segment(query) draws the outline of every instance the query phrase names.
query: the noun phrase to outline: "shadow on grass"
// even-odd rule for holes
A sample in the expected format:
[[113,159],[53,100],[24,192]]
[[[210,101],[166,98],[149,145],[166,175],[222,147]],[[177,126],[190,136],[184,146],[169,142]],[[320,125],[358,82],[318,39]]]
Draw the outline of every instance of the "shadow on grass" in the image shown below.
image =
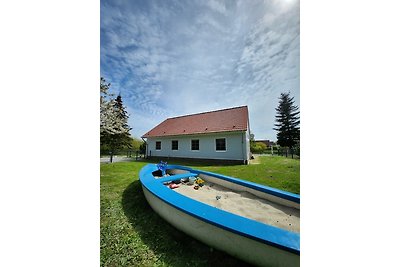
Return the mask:
[[166,263],[172,266],[252,266],[231,256],[223,252],[217,250],[213,250],[208,246],[194,239],[173,227],[156,214],[148,204],[143,193],[140,181],[137,180],[133,182],[124,190],[122,198],[122,204],[124,212],[136,232],[140,235],[142,242],[146,244],[154,253],[159,261]]

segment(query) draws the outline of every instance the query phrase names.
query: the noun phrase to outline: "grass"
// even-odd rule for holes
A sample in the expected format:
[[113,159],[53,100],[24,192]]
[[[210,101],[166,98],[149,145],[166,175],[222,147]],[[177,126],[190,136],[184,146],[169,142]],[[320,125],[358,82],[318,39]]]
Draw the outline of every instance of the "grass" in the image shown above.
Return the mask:
[[[143,194],[138,175],[140,169],[149,162],[137,161],[139,162],[122,162],[110,164],[101,164],[100,191],[101,198],[100,219],[100,233],[101,237],[100,250],[100,258],[101,266],[248,266],[247,264],[222,252],[215,250],[177,230],[167,223],[154,212],[148,204]],[[296,193],[300,193],[299,172],[299,161],[280,157],[259,157],[259,164],[249,165],[220,166],[206,165],[197,166],[192,162],[186,162],[170,160],[169,164],[179,164],[219,173],[252,181]]]
[[259,164],[253,164],[246,166],[242,165],[226,166],[208,166],[200,169],[223,174],[229,176],[238,178],[273,187],[294,193],[300,194],[300,161],[278,156],[273,157],[269,156],[260,156],[258,158]]

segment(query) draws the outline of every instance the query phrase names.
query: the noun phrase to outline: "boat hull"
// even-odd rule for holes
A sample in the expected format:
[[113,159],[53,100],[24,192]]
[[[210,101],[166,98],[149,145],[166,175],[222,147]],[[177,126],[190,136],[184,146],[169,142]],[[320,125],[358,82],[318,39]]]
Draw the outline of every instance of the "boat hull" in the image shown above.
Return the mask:
[[[145,173],[141,172],[141,178],[143,191],[146,198],[153,210],[157,213],[165,220],[178,229],[200,241],[212,247],[224,251],[233,256],[258,266],[300,266],[300,251],[295,248],[286,248],[263,237],[269,235],[257,236],[249,230],[242,230],[252,227],[259,231],[271,231],[275,234],[282,234],[284,239],[295,239],[295,242],[299,242],[299,235],[284,232],[242,217],[216,209],[207,205],[204,208],[201,203],[195,203],[201,206],[199,213],[190,213],[185,206],[185,204],[191,205],[193,200],[180,195],[161,185],[160,189],[161,193],[157,194],[157,190],[154,190],[151,185],[146,184],[146,179],[142,179]],[[224,225],[221,220],[225,215],[230,222],[235,221],[237,227],[232,227],[228,222]],[[169,200],[167,190],[174,196]],[[154,168],[149,168],[147,174]],[[207,175],[212,175],[212,173],[207,173]],[[164,187],[167,191],[163,192]],[[191,169],[192,173],[196,171]]]

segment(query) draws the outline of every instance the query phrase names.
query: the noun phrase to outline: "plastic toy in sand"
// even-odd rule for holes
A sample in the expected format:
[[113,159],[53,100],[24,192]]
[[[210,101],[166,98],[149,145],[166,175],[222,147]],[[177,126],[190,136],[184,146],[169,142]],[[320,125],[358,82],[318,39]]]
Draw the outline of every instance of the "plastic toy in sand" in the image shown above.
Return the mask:
[[195,183],[196,179],[195,177],[189,177],[188,184],[189,185],[193,185]]
[[197,178],[195,181],[196,184],[201,185],[205,182],[205,181],[200,178]]
[[157,164],[157,168],[162,172],[162,176],[165,176],[167,167],[167,162],[159,161],[161,162]]
[[169,188],[174,189],[179,187],[179,185],[174,183],[170,183],[172,184],[169,184]]
[[180,181],[183,183],[187,183],[189,180],[189,178],[182,178]]

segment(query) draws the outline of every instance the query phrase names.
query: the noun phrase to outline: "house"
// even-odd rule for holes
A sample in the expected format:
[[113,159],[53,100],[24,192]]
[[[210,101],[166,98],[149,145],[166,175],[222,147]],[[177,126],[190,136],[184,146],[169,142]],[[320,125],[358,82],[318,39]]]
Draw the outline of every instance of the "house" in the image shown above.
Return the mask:
[[250,131],[248,111],[248,106],[241,106],[232,108],[170,118],[168,118],[145,134],[141,137],[146,139],[146,156],[183,158],[198,159],[219,160],[247,164],[250,157]]

